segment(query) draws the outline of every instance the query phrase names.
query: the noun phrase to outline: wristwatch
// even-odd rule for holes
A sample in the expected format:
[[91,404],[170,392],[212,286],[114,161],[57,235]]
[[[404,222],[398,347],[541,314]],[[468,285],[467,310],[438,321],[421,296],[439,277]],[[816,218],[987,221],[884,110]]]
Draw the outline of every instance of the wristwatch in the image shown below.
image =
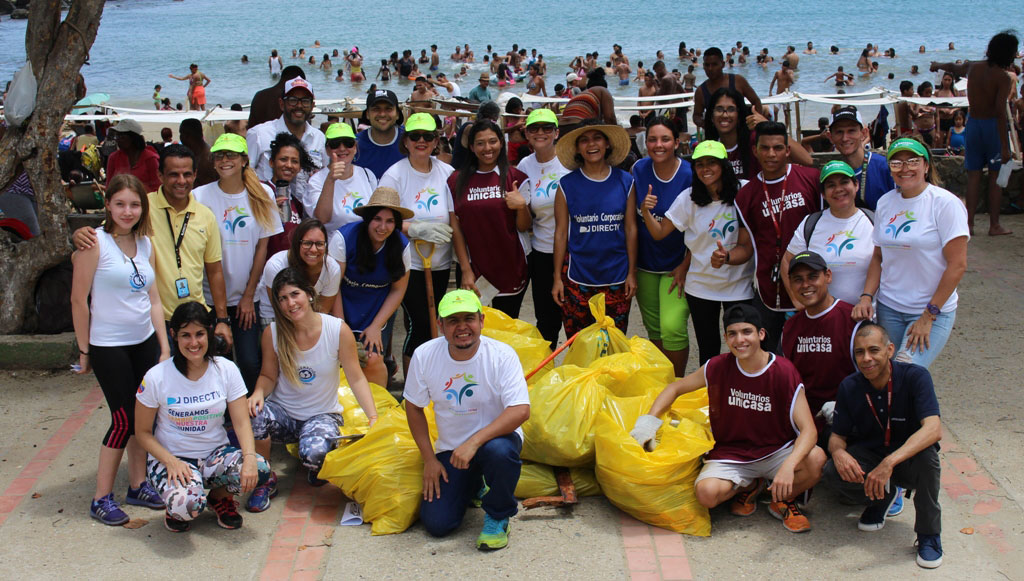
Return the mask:
[[230,318],[226,317],[222,318],[217,318],[216,320],[216,324],[222,324],[220,323],[226,324],[230,326],[231,323]]
[[940,316],[941,312],[939,307],[929,302],[926,307],[927,312],[934,317]]

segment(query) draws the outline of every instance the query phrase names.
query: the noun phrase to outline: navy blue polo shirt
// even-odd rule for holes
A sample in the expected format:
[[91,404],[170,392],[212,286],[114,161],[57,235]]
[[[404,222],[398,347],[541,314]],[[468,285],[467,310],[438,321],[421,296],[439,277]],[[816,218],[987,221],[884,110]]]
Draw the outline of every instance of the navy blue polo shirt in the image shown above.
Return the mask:
[[[920,429],[923,419],[930,416],[940,416],[939,408],[931,376],[926,368],[915,364],[892,361],[893,386],[892,409],[888,409],[887,388],[875,389],[860,371],[848,376],[839,386],[832,428],[832,432],[846,438],[851,445],[859,445],[888,453],[902,446],[911,435]],[[884,447],[885,425],[891,416],[891,439],[889,448]],[[877,421],[869,406],[865,394],[870,397],[878,416]]]

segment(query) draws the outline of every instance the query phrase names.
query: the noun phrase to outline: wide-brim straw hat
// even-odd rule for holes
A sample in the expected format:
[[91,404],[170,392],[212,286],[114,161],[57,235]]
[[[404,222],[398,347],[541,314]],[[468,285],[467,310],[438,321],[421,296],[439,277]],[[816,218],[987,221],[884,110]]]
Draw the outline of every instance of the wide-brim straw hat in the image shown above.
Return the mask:
[[373,192],[368,202],[363,206],[356,207],[352,211],[361,217],[365,219],[373,215],[381,208],[386,208],[391,209],[396,212],[405,220],[411,219],[414,215],[414,212],[400,205],[400,195],[395,189],[386,187],[378,187]]
[[563,166],[567,169],[572,170],[577,169],[579,165],[575,158],[577,152],[576,147],[577,139],[584,133],[591,131],[600,131],[607,139],[613,152],[607,159],[609,165],[616,166],[623,162],[630,152],[630,139],[626,130],[619,126],[607,124],[609,125],[585,125],[574,129],[560,138],[556,145],[556,155]]

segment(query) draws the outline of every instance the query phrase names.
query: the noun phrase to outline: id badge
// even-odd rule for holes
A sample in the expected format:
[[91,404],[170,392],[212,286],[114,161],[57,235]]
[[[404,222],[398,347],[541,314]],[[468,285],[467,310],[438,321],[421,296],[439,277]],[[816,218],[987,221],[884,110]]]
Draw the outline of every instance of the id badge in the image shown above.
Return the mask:
[[778,283],[781,279],[780,272],[780,266],[777,262],[772,268],[771,273],[771,278],[772,282]]
[[186,298],[190,296],[190,292],[188,282],[186,278],[178,278],[174,283],[176,290],[178,299],[182,299]]

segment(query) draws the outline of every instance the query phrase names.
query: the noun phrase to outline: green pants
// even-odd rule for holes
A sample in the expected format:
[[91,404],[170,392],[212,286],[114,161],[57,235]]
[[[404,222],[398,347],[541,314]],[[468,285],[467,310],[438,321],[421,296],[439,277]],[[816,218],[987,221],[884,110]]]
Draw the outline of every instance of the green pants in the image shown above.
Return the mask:
[[663,274],[638,271],[637,276],[638,287],[636,296],[644,324],[652,341],[661,341],[664,348],[669,351],[679,351],[689,347],[688,330],[689,307],[685,295],[678,296],[679,289],[668,290],[673,280],[671,274]]

